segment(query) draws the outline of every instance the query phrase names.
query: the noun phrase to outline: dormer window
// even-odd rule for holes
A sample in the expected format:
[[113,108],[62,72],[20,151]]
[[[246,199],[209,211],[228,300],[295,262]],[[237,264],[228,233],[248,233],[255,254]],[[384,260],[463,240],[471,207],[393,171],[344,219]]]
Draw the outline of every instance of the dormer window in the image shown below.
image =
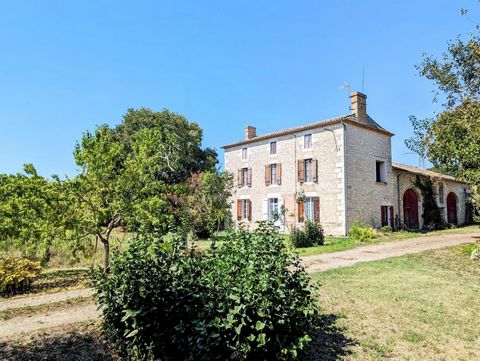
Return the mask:
[[312,134],[308,134],[304,135],[304,149],[308,149],[312,148]]
[[248,158],[248,148],[243,148],[242,151],[242,160],[247,160]]
[[277,153],[277,142],[275,141],[270,143],[270,155],[276,155]]

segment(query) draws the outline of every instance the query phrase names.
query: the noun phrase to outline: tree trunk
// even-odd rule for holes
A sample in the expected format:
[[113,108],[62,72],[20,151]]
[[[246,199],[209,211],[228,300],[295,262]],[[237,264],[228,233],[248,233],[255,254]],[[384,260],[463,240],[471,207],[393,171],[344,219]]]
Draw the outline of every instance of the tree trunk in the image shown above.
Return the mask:
[[110,248],[109,241],[107,238],[106,240],[102,240],[104,247],[104,270],[106,274],[110,273],[110,254],[109,256]]

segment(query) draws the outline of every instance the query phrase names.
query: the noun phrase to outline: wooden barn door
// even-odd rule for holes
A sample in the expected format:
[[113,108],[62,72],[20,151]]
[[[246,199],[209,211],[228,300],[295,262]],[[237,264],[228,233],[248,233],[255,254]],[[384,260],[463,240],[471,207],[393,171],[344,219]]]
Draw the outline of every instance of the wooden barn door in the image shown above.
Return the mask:
[[403,200],[404,222],[406,229],[419,229],[418,204],[418,197],[415,191],[409,189],[404,193]]
[[457,198],[455,194],[456,193],[450,192],[447,197],[447,219],[449,224],[457,225]]

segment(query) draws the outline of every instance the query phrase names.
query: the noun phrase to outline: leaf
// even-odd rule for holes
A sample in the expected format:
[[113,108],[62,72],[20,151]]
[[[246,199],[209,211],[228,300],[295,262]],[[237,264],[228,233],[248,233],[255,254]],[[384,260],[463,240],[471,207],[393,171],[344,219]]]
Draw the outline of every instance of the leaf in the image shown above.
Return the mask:
[[262,321],[257,321],[256,324],[255,329],[258,331],[263,330],[265,327],[265,323],[261,322]]
[[138,329],[131,331],[127,336],[126,334],[126,338],[131,338],[135,336],[139,333],[139,330]]

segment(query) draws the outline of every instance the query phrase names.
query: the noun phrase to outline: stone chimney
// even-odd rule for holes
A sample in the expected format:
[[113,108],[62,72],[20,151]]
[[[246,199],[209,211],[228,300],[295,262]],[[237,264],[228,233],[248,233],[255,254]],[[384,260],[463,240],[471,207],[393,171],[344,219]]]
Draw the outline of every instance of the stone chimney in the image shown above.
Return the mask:
[[256,128],[252,126],[246,126],[245,129],[245,140],[248,140],[256,137]]
[[365,94],[358,92],[353,92],[350,94],[351,102],[351,106],[352,114],[356,116],[359,121],[364,121],[367,119],[366,106],[366,101],[367,97]]

